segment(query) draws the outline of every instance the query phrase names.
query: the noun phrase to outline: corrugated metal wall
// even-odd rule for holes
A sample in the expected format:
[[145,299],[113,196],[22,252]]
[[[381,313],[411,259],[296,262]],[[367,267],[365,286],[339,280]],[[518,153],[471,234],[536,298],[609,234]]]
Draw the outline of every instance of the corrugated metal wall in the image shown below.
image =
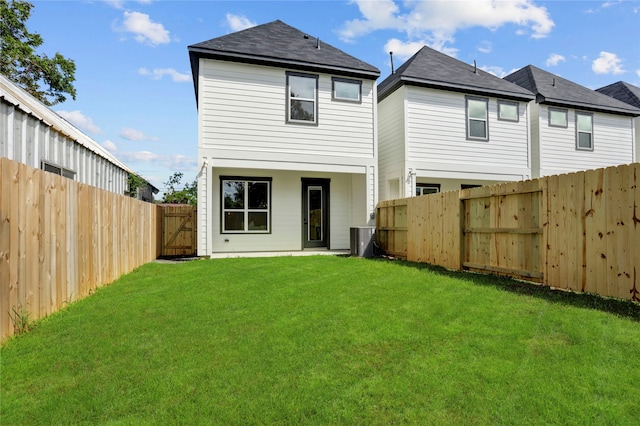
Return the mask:
[[73,180],[123,195],[127,187],[127,180],[128,172],[117,166],[110,161],[81,145],[71,138],[37,117],[24,111],[18,106],[8,102],[3,98],[0,104],[0,156],[37,168],[42,168],[43,161],[73,173]]

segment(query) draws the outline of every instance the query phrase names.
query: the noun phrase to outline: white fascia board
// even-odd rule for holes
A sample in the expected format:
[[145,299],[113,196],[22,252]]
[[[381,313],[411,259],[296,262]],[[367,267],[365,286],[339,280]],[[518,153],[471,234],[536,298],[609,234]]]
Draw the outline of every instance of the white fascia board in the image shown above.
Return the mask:
[[211,159],[209,165],[213,167],[226,168],[258,169],[263,170],[277,170],[300,171],[347,173],[360,174],[366,174],[366,165],[359,165],[331,164],[295,162],[273,161],[247,160],[225,159]]
[[429,163],[417,162],[407,162],[407,168],[412,169],[418,177],[428,177],[448,179],[467,179],[486,180],[509,181],[517,181],[530,179],[531,175],[531,171],[526,168],[491,167],[463,164]]

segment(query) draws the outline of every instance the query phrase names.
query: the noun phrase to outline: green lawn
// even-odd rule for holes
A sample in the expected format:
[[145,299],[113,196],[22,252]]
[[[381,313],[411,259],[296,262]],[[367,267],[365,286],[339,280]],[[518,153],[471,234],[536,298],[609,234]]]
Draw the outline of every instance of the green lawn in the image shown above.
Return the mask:
[[176,264],[148,264],[36,325],[36,330],[7,342],[0,351],[0,424],[269,424],[577,424],[637,424],[640,418],[640,306],[629,303],[558,292],[502,279],[454,273],[403,262],[320,256],[193,261]]

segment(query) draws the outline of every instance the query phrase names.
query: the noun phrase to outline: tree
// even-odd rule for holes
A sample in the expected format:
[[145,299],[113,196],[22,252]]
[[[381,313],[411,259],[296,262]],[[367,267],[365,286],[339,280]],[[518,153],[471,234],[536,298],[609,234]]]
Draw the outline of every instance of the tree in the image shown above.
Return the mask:
[[191,183],[186,183],[182,189],[177,189],[181,186],[181,181],[184,175],[180,172],[176,172],[169,178],[168,182],[164,182],[166,189],[162,202],[164,203],[185,204],[197,205],[197,180],[195,180]]
[[128,173],[128,190],[124,194],[130,197],[134,198],[138,198],[138,189],[142,187],[147,184],[147,181],[141,177],[132,173]]
[[31,15],[32,4],[23,0],[0,0],[0,73],[21,87],[48,106],[63,102],[67,99],[66,94],[76,100],[76,91],[74,86],[76,65],[74,61],[66,58],[57,52],[51,59],[45,54],[39,54],[35,52],[44,42],[39,33],[29,33],[25,23]]

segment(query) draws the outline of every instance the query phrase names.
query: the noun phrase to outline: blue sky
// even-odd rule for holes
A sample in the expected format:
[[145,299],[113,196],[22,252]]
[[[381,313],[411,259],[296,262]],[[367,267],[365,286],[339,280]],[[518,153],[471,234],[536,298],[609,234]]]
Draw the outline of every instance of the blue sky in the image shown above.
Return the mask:
[[380,83],[390,72],[389,50],[393,51],[396,68],[425,44],[468,63],[478,62],[478,66],[501,77],[524,66],[531,64],[593,89],[622,80],[640,87],[640,0],[606,1],[540,1],[530,0],[496,1],[486,0],[452,1],[334,0],[312,1],[128,1],[112,0],[74,1],[32,0],[34,7],[27,28],[41,34],[45,41],[41,51],[51,56],[57,51],[76,62],[76,98],[52,108],[162,190],[165,182],[176,170],[185,174],[184,182],[193,180],[197,172],[197,114],[187,46],[249,27],[279,19],[381,69]]

